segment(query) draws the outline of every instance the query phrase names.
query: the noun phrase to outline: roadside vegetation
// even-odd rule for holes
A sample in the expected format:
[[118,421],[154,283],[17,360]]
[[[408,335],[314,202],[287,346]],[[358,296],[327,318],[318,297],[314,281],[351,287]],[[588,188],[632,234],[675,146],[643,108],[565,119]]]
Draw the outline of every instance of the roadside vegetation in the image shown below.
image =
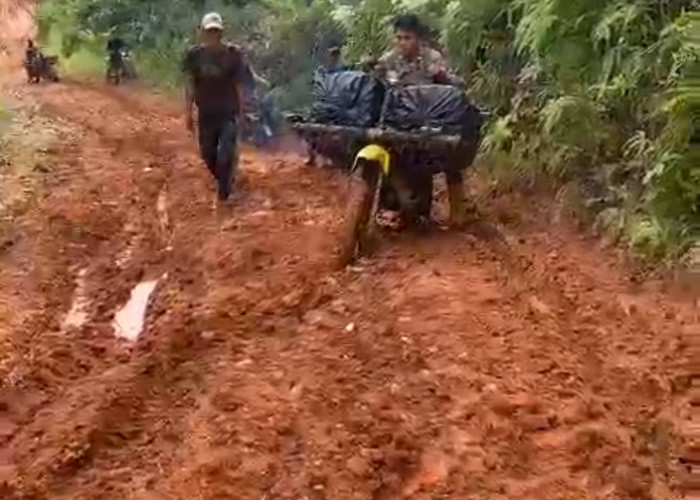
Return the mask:
[[483,142],[484,157],[499,190],[539,188],[574,191],[582,212],[593,226],[657,262],[676,262],[697,245],[700,232],[700,157],[697,126],[700,113],[700,15],[693,0],[218,0],[45,0],[39,7],[40,33],[51,49],[61,53],[69,70],[80,73],[102,71],[105,37],[115,29],[135,47],[135,60],[144,79],[151,84],[174,90],[179,84],[179,60],[186,46],[194,41],[198,20],[205,10],[219,10],[228,22],[235,40],[243,46],[258,71],[271,81],[285,109],[305,106],[310,76],[329,43],[343,42],[348,61],[379,55],[390,43],[389,21],[397,12],[410,11],[422,14],[433,31],[435,43],[443,47],[462,74],[468,78],[473,99],[494,113]]

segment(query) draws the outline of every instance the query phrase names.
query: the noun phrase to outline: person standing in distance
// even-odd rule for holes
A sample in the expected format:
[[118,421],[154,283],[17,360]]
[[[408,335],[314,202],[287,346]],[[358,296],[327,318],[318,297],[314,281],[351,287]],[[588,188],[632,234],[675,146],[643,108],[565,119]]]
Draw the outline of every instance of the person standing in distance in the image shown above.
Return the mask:
[[183,70],[187,78],[186,87],[186,104],[185,117],[187,130],[192,132],[194,128],[194,120],[193,109],[196,104],[198,114],[198,140],[201,157],[216,181],[218,200],[223,202],[229,199],[234,186],[236,169],[238,164],[238,126],[243,117],[243,89],[245,74],[245,64],[241,51],[236,47],[223,41],[224,24],[222,18],[218,13],[212,12],[203,17],[200,28],[201,43],[189,49],[184,58]]

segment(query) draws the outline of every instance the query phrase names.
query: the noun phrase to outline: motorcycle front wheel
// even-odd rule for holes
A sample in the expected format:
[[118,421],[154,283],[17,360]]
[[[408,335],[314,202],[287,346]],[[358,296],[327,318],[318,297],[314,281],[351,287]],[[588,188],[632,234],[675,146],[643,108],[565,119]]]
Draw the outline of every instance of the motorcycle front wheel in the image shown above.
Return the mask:
[[349,195],[347,203],[346,230],[342,236],[343,240],[340,255],[342,265],[348,265],[356,256],[369,254],[374,246],[373,241],[376,237],[376,221],[378,193],[381,189],[382,179],[382,167],[380,163],[374,160],[364,159],[358,159],[355,172],[350,176]]

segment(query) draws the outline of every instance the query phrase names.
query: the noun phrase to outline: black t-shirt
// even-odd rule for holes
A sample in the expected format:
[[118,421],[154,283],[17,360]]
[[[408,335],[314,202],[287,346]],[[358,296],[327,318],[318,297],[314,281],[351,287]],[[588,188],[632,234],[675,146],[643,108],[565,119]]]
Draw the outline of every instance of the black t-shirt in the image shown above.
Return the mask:
[[236,85],[242,83],[244,76],[245,66],[241,52],[234,45],[226,45],[219,51],[213,51],[203,46],[199,45],[192,48],[186,53],[183,63],[183,70],[193,83],[194,89],[194,99],[200,113],[217,115],[237,112],[240,104],[235,89]]

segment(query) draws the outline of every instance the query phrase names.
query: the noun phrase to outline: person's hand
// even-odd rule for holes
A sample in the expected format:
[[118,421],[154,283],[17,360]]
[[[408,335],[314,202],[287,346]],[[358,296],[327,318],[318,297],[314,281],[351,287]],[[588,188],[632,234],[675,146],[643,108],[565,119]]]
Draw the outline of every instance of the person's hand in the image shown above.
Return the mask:
[[446,85],[450,83],[450,78],[447,72],[443,69],[437,69],[436,71],[432,73],[434,83]]
[[187,112],[185,116],[185,125],[188,132],[192,133],[194,129],[194,120],[193,116],[191,112]]

